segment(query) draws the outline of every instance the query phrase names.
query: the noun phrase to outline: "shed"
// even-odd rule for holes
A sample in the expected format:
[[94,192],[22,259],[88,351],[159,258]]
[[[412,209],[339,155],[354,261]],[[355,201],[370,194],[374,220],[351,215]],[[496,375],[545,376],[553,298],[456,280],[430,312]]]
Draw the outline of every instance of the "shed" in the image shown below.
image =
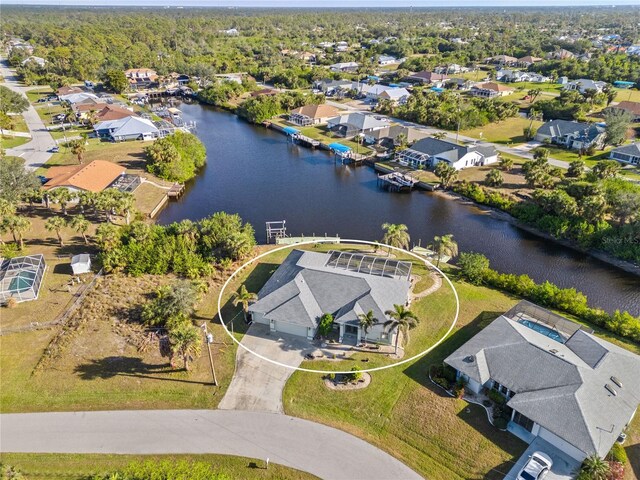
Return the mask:
[[91,272],[91,260],[89,254],[79,254],[72,257],[71,262],[71,267],[74,275],[77,275]]

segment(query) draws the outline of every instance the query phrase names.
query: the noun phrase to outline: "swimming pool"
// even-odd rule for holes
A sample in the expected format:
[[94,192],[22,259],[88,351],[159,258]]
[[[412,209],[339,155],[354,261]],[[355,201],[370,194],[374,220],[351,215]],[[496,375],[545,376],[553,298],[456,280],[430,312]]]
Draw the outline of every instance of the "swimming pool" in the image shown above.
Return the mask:
[[563,337],[556,331],[550,328],[540,324],[526,320],[521,320],[518,322],[533,330],[554,340],[560,343],[564,343],[565,341]]

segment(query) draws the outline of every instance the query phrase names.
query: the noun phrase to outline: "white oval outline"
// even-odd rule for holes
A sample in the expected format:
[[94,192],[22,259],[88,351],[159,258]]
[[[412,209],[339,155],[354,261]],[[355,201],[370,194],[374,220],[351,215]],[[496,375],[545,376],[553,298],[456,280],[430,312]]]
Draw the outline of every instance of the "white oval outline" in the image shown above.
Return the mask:
[[[297,246],[314,244],[319,243],[335,243],[334,239],[317,239],[290,244],[267,251],[251,259],[243,264],[232,273],[223,285],[218,297],[218,314],[220,322],[228,336],[240,347],[259,358],[273,364],[296,371],[321,374],[325,375],[332,374],[348,374],[353,372],[349,371],[328,371],[296,367],[270,359],[248,348],[235,338],[228,329],[224,321],[221,313],[222,305],[222,297],[224,292],[231,281],[237,274],[249,265],[261,258],[279,251],[293,248]],[[412,252],[396,247],[378,242],[349,239],[340,239],[339,244],[347,244],[351,243],[358,244],[370,245],[389,248],[411,256],[431,267],[441,274],[450,286],[454,294],[456,301],[456,312],[454,320],[445,334],[434,344],[425,350],[411,357],[389,365],[360,370],[360,373],[366,373],[383,370],[399,366],[413,361],[425,355],[441,344],[449,335],[457,323],[459,315],[460,305],[458,294],[452,282],[441,270],[426,259]]]

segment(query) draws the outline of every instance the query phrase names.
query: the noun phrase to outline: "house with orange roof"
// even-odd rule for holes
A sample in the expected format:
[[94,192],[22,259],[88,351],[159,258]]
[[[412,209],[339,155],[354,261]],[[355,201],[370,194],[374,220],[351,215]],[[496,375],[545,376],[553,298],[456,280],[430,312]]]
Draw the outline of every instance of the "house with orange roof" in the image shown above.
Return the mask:
[[337,116],[339,112],[337,108],[333,106],[325,104],[318,105],[308,105],[302,106],[291,111],[289,115],[289,119],[291,122],[301,126],[312,125],[326,123],[331,118]]
[[57,188],[67,188],[73,192],[88,191],[96,193],[104,190],[114,183],[119,177],[125,173],[126,168],[116,163],[102,160],[95,160],[87,164],[81,165],[75,165],[55,166],[48,169],[45,176],[47,180],[43,186],[43,190],[51,190]]
[[504,85],[494,82],[488,82],[477,84],[472,86],[469,93],[473,96],[484,98],[493,98],[508,95],[514,92],[514,89]]

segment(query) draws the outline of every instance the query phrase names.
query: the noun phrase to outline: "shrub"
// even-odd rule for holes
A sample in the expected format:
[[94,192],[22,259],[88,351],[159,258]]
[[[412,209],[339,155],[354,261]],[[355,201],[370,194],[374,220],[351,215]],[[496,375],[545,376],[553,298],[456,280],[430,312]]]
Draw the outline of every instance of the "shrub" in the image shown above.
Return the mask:
[[432,377],[433,381],[440,386],[447,390],[449,390],[450,386],[450,382],[446,379],[442,377]]
[[352,382],[356,382],[362,378],[362,374],[359,367],[354,365],[351,369],[351,373],[347,375],[347,379]]
[[623,446],[619,443],[615,443],[606,458],[613,461],[618,462],[624,465],[628,462],[628,458],[625,450]]
[[333,316],[329,313],[325,313],[321,318],[319,322],[318,328],[318,332],[321,336],[326,337],[332,330],[334,320]]
[[508,424],[507,420],[501,417],[499,417],[493,419],[493,425],[497,428],[501,430],[506,430]]
[[496,391],[491,389],[487,392],[487,396],[495,403],[500,406],[506,404],[507,400],[503,395]]
[[6,301],[5,306],[8,308],[14,308],[16,307],[18,303],[16,299],[13,297],[11,297]]

